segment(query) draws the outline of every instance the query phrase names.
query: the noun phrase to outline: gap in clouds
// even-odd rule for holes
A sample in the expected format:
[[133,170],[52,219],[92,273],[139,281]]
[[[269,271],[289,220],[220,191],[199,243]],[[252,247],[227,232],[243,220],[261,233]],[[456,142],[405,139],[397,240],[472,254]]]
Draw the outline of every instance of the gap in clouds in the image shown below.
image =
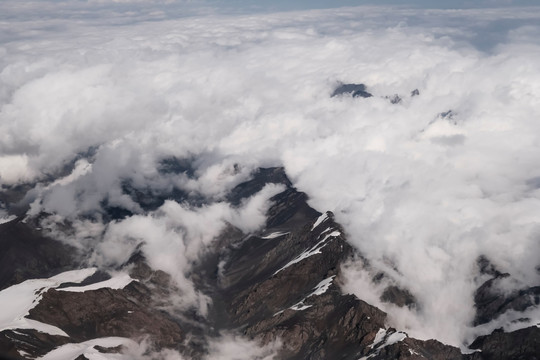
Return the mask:
[[[100,210],[104,199],[135,214],[105,230],[99,222],[78,222],[81,238],[115,243],[117,252],[96,254],[96,261],[113,262],[131,246],[132,230],[144,225],[156,232],[139,231],[156,266],[163,265],[191,290],[183,272],[199,253],[186,251],[184,241],[205,244],[218,234],[223,219],[245,226],[244,219],[222,204],[188,210],[178,203],[169,203],[157,213],[148,213],[122,192],[124,181],[156,193],[178,187],[216,200],[258,166],[284,165],[296,186],[310,195],[312,206],[321,211],[332,210],[348,232],[350,242],[370,260],[375,271],[384,270],[395,283],[410,290],[420,302],[418,312],[387,308],[394,322],[416,336],[461,345],[477,330],[471,329],[473,291],[482,281],[477,276],[476,259],[482,254],[515,278],[515,287],[538,284],[538,201],[537,171],[540,64],[538,10],[523,9],[443,11],[373,7],[252,15],[213,15],[183,17],[150,12],[144,5],[138,13],[108,12],[108,5],[60,3],[74,18],[66,20],[52,15],[56,5],[31,3],[26,9],[7,1],[0,46],[0,165],[2,186],[36,182],[34,210],[48,211],[61,218]],[[46,184],[43,174],[54,173],[92,146],[98,149],[85,170],[64,183]],[[197,159],[196,179],[160,175],[161,160],[172,157]],[[377,289],[360,263],[352,263],[347,291],[376,299]],[[365,83],[373,99],[329,98],[338,82]],[[190,217],[215,219],[216,228],[200,227],[187,237],[168,221],[184,221]],[[156,249],[169,246],[185,256],[185,266],[173,270]],[[386,97],[397,94],[404,100],[393,105]],[[243,173],[234,174],[234,164],[242,164]],[[453,122],[440,115],[452,110]],[[421,93],[416,98],[409,95],[415,88]],[[531,313],[531,321],[538,321],[538,313]],[[247,223],[261,224],[258,217]],[[42,19],[34,22],[38,10]]]

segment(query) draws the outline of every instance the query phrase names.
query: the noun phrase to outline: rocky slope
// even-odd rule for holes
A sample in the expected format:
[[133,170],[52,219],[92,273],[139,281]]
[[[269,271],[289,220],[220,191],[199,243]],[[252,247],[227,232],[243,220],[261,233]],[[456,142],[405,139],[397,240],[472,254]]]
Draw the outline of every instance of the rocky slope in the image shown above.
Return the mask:
[[[90,350],[107,355],[125,351],[130,339],[145,343],[144,354],[157,358],[162,349],[174,349],[186,358],[201,359],[208,353],[209,341],[226,331],[239,334],[264,346],[279,339],[281,344],[277,359],[540,359],[540,328],[532,327],[508,333],[500,330],[476,339],[470,346],[472,353],[464,354],[458,349],[433,340],[423,341],[411,338],[406,333],[388,326],[386,314],[379,309],[341,290],[342,266],[351,256],[361,256],[348,243],[346,234],[331,212],[321,213],[307,205],[307,196],[294,188],[282,168],[258,169],[250,180],[239,185],[230,192],[226,201],[236,206],[269,183],[282,184],[286,189],[272,198],[273,204],[267,213],[266,227],[260,232],[247,235],[231,225],[217,238],[190,274],[197,288],[213,300],[208,314],[203,316],[194,311],[173,309],[169,302],[179,290],[168,274],[150,268],[142,252],[135,251],[126,263],[115,269],[85,269],[67,276],[65,271],[84,268],[84,254],[45,235],[36,220],[19,218],[0,225],[1,266],[0,271],[0,296],[17,301],[17,297],[28,293],[35,297],[19,313],[3,315],[4,327],[0,332],[0,354],[13,359],[42,357],[67,344],[82,343],[88,345],[72,353],[72,359],[92,358]],[[505,276],[492,267],[486,259],[479,259],[479,268],[493,277],[479,288],[476,296],[477,324],[485,323],[509,310],[522,310],[539,304],[537,287],[505,295],[492,291],[492,284]],[[382,300],[401,306],[414,306],[416,300],[407,290],[391,286],[383,293]],[[125,191],[148,207],[151,202],[146,194],[135,191],[126,184]],[[125,338],[119,342],[91,343],[96,339]],[[343,91],[365,91],[365,87],[352,88]],[[126,216],[115,210],[111,218]]]

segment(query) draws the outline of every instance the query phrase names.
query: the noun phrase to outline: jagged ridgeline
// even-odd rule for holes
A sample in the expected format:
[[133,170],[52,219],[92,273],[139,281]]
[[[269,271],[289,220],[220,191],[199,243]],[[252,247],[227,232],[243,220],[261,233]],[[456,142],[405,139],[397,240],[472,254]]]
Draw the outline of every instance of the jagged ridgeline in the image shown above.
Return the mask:
[[[187,359],[204,359],[210,356],[213,344],[225,335],[241,337],[263,349],[271,347],[270,355],[258,354],[254,358],[274,355],[278,359],[532,359],[540,357],[540,328],[532,327],[510,332],[499,330],[475,340],[466,355],[459,349],[434,340],[420,340],[409,337],[403,330],[390,327],[386,312],[342,291],[342,265],[354,257],[363,257],[347,242],[347,235],[330,212],[321,212],[309,206],[307,195],[295,189],[282,168],[259,168],[248,180],[233,188],[223,200],[236,208],[270,184],[281,185],[280,192],[273,196],[262,229],[249,234],[232,225],[227,226],[204,252],[189,274],[196,290],[209,299],[206,314],[174,305],[175,297],[184,295],[169,274],[151,267],[140,245],[128,256],[128,260],[114,268],[88,265],[88,257],[81,256],[81,251],[58,241],[39,226],[39,217],[18,217],[0,225],[1,268],[0,273],[0,303],[2,307],[0,327],[0,352],[8,359],[42,358],[47,359],[147,358],[167,358],[168,350]],[[538,287],[507,295],[499,295],[491,290],[494,283],[506,277],[483,258],[478,262],[482,274],[492,276],[477,292],[476,323],[481,324],[510,310],[523,310],[538,303]],[[382,295],[382,301],[415,309],[415,299],[407,289],[390,285]],[[126,184],[123,190],[149,209],[155,209],[165,201],[159,198],[156,204]],[[163,171],[189,173],[189,166],[165,161]],[[119,209],[109,209],[108,221],[116,221],[120,215]],[[178,199],[187,200],[186,195],[175,192]],[[366,91],[355,87],[346,91]],[[199,206],[200,198],[191,205]]]

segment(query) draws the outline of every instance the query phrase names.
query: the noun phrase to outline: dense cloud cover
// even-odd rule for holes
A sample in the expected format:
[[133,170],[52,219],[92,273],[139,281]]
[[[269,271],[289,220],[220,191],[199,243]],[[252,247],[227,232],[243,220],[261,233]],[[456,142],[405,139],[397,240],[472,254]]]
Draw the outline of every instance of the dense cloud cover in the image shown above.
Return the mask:
[[[320,211],[331,210],[347,230],[350,242],[371,260],[372,268],[387,271],[392,282],[408,288],[419,300],[418,310],[398,310],[383,304],[395,325],[420,338],[434,337],[457,346],[481,329],[471,330],[473,291],[482,281],[476,266],[477,256],[484,255],[512,278],[505,290],[539,283],[540,243],[540,171],[537,165],[540,143],[540,10],[535,9],[443,11],[368,7],[253,15],[193,15],[193,9],[175,17],[144,6],[107,12],[107,2],[97,2],[94,14],[90,4],[9,2],[0,3],[0,91],[0,184],[6,186],[39,181],[31,195],[32,214],[43,210],[56,214],[55,220],[71,217],[77,228],[76,242],[97,241],[95,262],[117,262],[141,240],[153,265],[173,274],[190,297],[185,301],[204,303],[204,298],[195,293],[185,275],[191,261],[229,222],[251,232],[261,226],[268,199],[280,189],[271,186],[236,210],[222,202],[224,194],[257,167],[283,165],[297,188],[310,194],[310,204]],[[121,191],[124,180],[159,193],[175,186],[211,200],[207,206],[197,209],[170,201],[149,215]],[[375,303],[380,291],[358,261],[349,265],[346,290]],[[77,217],[99,211],[104,202],[131,210],[136,215],[110,225]],[[166,175],[159,171],[160,161],[170,157],[195,159],[195,177]],[[339,82],[366,83],[372,98],[329,97]],[[55,183],[44,183],[48,175],[58,173],[68,163],[76,163],[73,172]],[[529,314],[533,322],[540,322],[537,308]],[[395,105],[387,98],[398,94],[402,100]],[[68,18],[53,15],[57,5]],[[170,260],[172,250],[181,256]],[[0,205],[0,217],[8,216]]]

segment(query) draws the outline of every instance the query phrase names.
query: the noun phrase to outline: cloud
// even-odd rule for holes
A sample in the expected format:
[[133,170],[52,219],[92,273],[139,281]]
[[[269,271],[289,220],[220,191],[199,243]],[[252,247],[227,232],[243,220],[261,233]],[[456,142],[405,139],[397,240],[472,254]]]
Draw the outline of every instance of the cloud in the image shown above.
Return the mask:
[[[214,241],[229,224],[246,233],[258,231],[265,223],[267,211],[271,204],[270,198],[284,190],[282,185],[269,184],[256,194],[245,200],[238,208],[222,201],[211,203],[197,207],[169,200],[156,210],[145,214],[132,215],[122,220],[103,223],[100,218],[91,220],[86,218],[69,217],[70,226],[67,232],[62,225],[65,218],[57,213],[44,219],[41,223],[53,236],[82,250],[91,248],[87,263],[103,268],[116,268],[126,263],[136,250],[140,249],[152,268],[164,271],[172,276],[173,281],[180,291],[180,295],[175,304],[182,309],[195,308],[205,317],[209,301],[208,297],[196,289],[189,275],[201,257],[211,249]],[[64,198],[61,192],[53,199],[60,204],[64,200],[70,204],[71,192]],[[51,211],[46,202],[45,209]]]
[[[433,337],[459,346],[470,332],[477,257],[483,254],[522,285],[537,285],[539,192],[530,182],[538,177],[540,85],[538,13],[519,8],[510,10],[417,10],[374,7],[252,15],[216,15],[169,18],[144,10],[99,16],[101,8],[70,7],[77,20],[58,19],[47,6],[40,22],[25,21],[31,15],[8,4],[11,31],[0,34],[0,164],[2,185],[36,181],[34,210],[54,212],[53,221],[74,216],[78,240],[85,244],[99,241],[94,260],[105,264],[120,263],[140,242],[154,267],[170,272],[184,288],[187,303],[197,303],[198,296],[185,272],[227,222],[252,232],[262,224],[268,197],[278,189],[270,187],[237,210],[222,201],[224,194],[258,166],[284,165],[296,186],[310,195],[310,204],[321,211],[332,210],[347,231],[350,242],[370,259],[374,269],[387,271],[392,281],[410,290],[420,302],[417,312],[387,308],[392,319],[414,336]],[[210,201],[202,208],[169,201],[150,214],[121,190],[126,181],[153,194],[163,194],[175,187]],[[89,169],[51,186],[44,175],[57,173],[91,147],[96,152],[87,159]],[[103,200],[131,211],[135,215],[111,224],[76,217],[101,211]],[[339,81],[366,84],[373,98],[329,97]],[[193,174],[163,174],[159,170],[162,159],[193,159]],[[370,299],[380,290],[366,280],[347,289]],[[487,32],[499,34],[492,43],[476,43]],[[398,94],[403,101],[393,105],[386,97]],[[452,119],[440,115],[452,110]],[[416,88],[420,96],[408,96]]]
[[205,358],[215,360],[227,360],[231,359],[240,360],[271,360],[276,358],[278,351],[281,347],[281,341],[276,341],[262,346],[255,341],[246,339],[232,334],[222,334],[222,336],[215,340],[210,342],[210,354]]
[[34,170],[30,167],[28,163],[29,159],[24,153],[20,155],[6,155],[0,157],[0,184],[12,185],[25,180],[31,180],[35,175]]

